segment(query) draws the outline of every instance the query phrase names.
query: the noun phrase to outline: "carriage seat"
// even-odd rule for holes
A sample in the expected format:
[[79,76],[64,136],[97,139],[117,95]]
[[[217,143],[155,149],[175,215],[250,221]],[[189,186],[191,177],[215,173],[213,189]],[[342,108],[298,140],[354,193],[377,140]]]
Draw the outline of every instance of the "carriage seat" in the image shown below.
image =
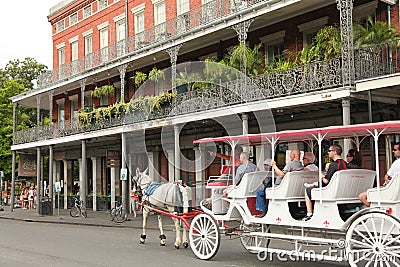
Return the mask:
[[289,202],[304,201],[304,183],[312,183],[318,180],[319,176],[318,171],[296,171],[292,172],[287,172],[279,185],[272,188],[266,188],[266,198],[271,199],[288,200]]
[[378,202],[378,199],[381,201],[379,202],[388,203],[400,203],[400,172],[398,172],[390,181],[386,186],[382,187],[380,187],[379,198],[378,198],[378,193],[377,188],[372,188],[367,190],[367,199],[369,202],[374,203]]
[[263,187],[263,182],[265,178],[266,177],[271,175],[271,172],[263,171],[255,171],[257,172],[252,172],[244,174],[239,185],[234,187],[235,188],[228,192],[228,197],[235,198],[239,198],[256,197],[256,194],[257,190]]
[[360,202],[358,197],[360,193],[365,192],[367,189],[372,187],[376,175],[375,171],[363,169],[352,169],[350,170],[343,170],[335,172],[329,184],[322,188],[316,188],[311,191],[312,200],[333,201],[339,204],[344,203],[356,203]]

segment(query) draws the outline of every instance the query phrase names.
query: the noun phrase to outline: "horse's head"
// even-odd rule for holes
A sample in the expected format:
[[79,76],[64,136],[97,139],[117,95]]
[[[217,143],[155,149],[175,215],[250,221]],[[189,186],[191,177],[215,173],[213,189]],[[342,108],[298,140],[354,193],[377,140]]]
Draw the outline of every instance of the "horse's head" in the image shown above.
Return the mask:
[[132,179],[132,185],[134,193],[136,196],[140,197],[143,195],[143,191],[145,191],[148,187],[151,184],[152,180],[147,173],[148,172],[148,168],[147,168],[142,172],[141,172],[138,167],[136,170],[136,177],[135,175]]

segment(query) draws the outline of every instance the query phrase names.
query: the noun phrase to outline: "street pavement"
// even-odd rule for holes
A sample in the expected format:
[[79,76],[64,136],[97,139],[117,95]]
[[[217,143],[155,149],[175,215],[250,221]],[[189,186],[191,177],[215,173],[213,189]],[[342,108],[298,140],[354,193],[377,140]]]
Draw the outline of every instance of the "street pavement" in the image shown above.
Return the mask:
[[[133,214],[128,214],[128,220],[123,223],[116,223],[110,220],[110,216],[109,211],[95,211],[87,210],[87,218],[79,217],[75,218],[71,217],[68,210],[60,209],[59,212],[56,208],[53,215],[39,215],[36,209],[26,210],[28,209],[16,208],[12,213],[10,207],[11,206],[3,206],[4,211],[0,211],[0,219],[15,220],[29,222],[38,222],[60,224],[85,225],[93,226],[112,227],[133,228],[142,229],[142,216],[140,212],[138,212],[138,216],[134,218]],[[148,218],[147,229],[158,229],[157,215],[151,214]],[[173,230],[174,227],[172,219],[168,218],[163,219],[163,226],[164,230]]]

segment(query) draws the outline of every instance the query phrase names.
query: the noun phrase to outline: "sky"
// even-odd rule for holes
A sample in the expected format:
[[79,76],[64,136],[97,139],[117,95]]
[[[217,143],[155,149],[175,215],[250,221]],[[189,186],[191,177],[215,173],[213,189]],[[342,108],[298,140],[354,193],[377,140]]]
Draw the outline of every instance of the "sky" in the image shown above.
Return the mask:
[[0,30],[1,34],[0,43],[0,67],[2,70],[9,61],[18,59],[22,60],[27,57],[32,57],[39,63],[45,64],[50,69],[52,69],[52,49],[51,26],[47,19],[50,8],[63,0],[12,0],[10,1],[3,1],[0,10]]

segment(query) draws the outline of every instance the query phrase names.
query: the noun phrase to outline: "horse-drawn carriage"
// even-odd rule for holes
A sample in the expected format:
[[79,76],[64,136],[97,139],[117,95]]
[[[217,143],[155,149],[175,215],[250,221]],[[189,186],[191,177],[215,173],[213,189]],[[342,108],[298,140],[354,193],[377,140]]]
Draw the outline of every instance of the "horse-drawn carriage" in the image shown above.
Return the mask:
[[[185,217],[190,218],[189,243],[192,250],[198,258],[208,260],[215,256],[220,246],[221,233],[238,234],[245,249],[252,253],[257,253],[259,257],[266,259],[276,254],[287,255],[291,258],[310,260],[348,261],[352,266],[366,266],[371,264],[383,266],[400,266],[400,177],[394,177],[388,185],[381,189],[379,179],[378,140],[380,135],[400,133],[400,121],[333,127],[238,136],[200,139],[193,142],[200,145],[211,142],[224,142],[230,144],[233,152],[236,145],[244,145],[270,143],[272,150],[272,157],[274,157],[274,148],[278,142],[286,142],[315,140],[319,147],[319,169],[321,170],[322,141],[326,139],[357,138],[363,136],[372,136],[375,142],[375,171],[362,169],[343,170],[336,172],[327,186],[312,189],[312,198],[315,202],[314,215],[309,221],[302,221],[297,213],[300,203],[304,202],[305,183],[309,183],[323,179],[320,172],[299,171],[287,173],[280,184],[276,187],[272,181],[272,187],[265,190],[266,196],[269,202],[267,215],[261,218],[255,216],[253,204],[257,189],[263,188],[263,180],[270,173],[264,172],[247,173],[243,177],[239,185],[230,186],[221,184],[216,180],[208,180],[207,188],[220,195],[221,189],[228,188],[227,198],[217,195],[212,195],[212,206],[206,205],[204,200],[200,202],[201,212],[197,212]],[[347,214],[343,206],[360,203],[358,195],[367,190],[371,207]],[[238,222],[238,227],[228,227],[227,223],[234,221]],[[377,188],[372,189],[375,177],[377,181]]]

